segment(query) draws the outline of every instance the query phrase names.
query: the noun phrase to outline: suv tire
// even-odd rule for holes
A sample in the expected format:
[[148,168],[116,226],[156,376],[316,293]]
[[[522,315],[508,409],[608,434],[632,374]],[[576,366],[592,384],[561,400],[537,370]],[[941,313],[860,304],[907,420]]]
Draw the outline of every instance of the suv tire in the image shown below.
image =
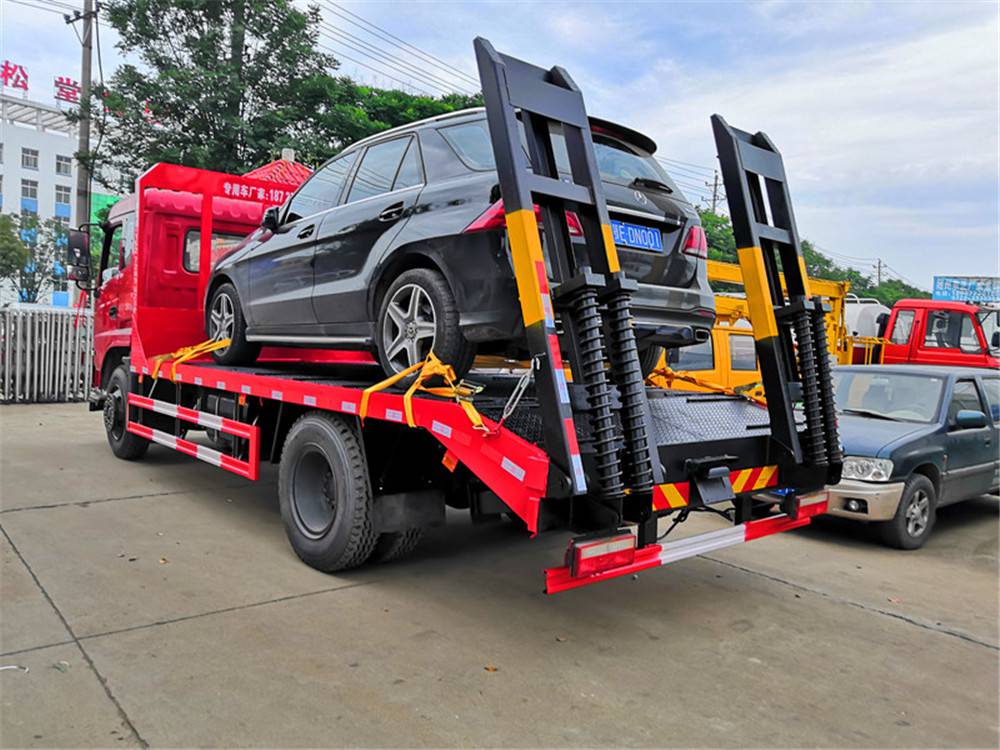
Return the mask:
[[212,356],[218,364],[229,365],[247,364],[256,361],[262,345],[246,341],[246,322],[242,310],[239,296],[234,286],[229,282],[221,284],[213,293],[206,314],[206,332],[209,339],[230,338],[231,342],[229,346],[212,352]]
[[476,348],[466,340],[459,327],[459,314],[454,297],[444,277],[438,271],[420,268],[404,272],[389,286],[380,304],[376,325],[376,345],[379,362],[387,375],[392,375],[426,358],[428,352],[432,350],[441,361],[452,366],[458,378],[463,377],[473,365]]
[[644,379],[648,377],[656,368],[662,355],[664,350],[662,346],[654,345],[639,350],[639,357],[641,372]]
[[912,550],[922,547],[932,531],[936,518],[937,497],[933,483],[925,475],[913,474],[907,480],[896,513],[893,519],[882,524],[881,530],[883,539],[887,545],[901,549]]

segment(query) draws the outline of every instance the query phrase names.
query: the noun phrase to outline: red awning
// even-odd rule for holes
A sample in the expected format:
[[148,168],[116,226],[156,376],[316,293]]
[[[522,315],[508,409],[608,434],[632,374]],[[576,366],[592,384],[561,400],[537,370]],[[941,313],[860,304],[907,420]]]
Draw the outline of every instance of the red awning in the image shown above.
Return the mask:
[[312,171],[304,165],[294,161],[279,159],[248,172],[244,176],[293,186],[297,186],[310,176]]

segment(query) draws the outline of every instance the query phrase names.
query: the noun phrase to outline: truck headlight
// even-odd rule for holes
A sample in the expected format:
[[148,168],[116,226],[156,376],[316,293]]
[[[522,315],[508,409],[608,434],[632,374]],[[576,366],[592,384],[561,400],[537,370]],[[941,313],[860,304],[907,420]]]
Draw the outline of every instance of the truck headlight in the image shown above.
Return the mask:
[[892,460],[863,457],[854,457],[848,456],[843,460],[842,477],[846,479],[852,479],[876,482],[888,482],[894,469]]

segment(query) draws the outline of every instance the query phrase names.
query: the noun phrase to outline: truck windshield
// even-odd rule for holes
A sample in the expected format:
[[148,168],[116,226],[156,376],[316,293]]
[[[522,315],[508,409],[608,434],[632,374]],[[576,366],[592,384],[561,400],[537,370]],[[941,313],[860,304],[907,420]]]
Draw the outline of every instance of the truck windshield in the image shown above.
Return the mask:
[[977,314],[977,318],[983,330],[985,341],[991,350],[1000,350],[1000,310],[982,308]]
[[941,378],[919,374],[910,374],[847,370],[834,370],[833,375],[837,412],[900,421],[931,423],[936,417],[944,382]]

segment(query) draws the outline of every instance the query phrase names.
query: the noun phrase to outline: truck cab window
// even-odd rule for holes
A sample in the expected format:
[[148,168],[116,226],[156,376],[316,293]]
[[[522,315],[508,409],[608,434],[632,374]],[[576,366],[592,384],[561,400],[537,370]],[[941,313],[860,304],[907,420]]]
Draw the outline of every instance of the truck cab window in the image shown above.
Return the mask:
[[[185,237],[183,259],[183,267],[187,272],[198,273],[200,266],[200,230],[193,229],[187,231]],[[211,256],[213,265],[230,251],[236,247],[245,239],[242,235],[231,233],[213,232],[211,236]]]
[[897,314],[889,340],[893,344],[908,344],[910,340],[912,332],[915,314],[914,310],[902,310]]
[[120,268],[121,256],[121,250],[123,234],[123,224],[118,224],[109,231],[105,231],[104,240],[105,244],[104,249],[105,260],[102,266],[101,283],[103,284],[115,274],[113,273]]
[[755,342],[752,335],[738,334],[729,334],[730,359],[731,369],[735,371],[753,371],[757,369],[757,361],[755,349]]

